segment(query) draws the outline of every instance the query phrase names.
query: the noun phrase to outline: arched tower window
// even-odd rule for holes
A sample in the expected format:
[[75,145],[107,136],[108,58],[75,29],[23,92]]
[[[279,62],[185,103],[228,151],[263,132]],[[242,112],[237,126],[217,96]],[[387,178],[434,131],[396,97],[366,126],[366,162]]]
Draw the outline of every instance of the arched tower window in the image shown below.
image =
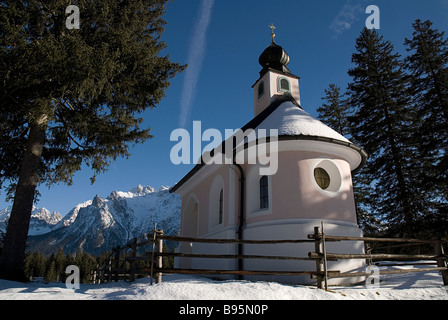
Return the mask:
[[269,207],[269,194],[268,181],[268,177],[266,176],[262,176],[264,177],[261,177],[259,185],[260,189],[260,209],[268,209]]
[[278,91],[281,92],[286,92],[291,93],[291,88],[290,83],[288,79],[284,77],[279,77],[278,82]]

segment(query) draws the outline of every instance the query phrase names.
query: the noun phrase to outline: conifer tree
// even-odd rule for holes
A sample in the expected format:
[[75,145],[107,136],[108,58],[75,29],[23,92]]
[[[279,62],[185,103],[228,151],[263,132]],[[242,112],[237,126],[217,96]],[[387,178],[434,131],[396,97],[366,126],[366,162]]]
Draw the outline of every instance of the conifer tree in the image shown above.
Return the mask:
[[54,259],[49,259],[47,262],[47,267],[44,279],[45,283],[56,282],[59,280],[58,274],[56,270],[56,266],[55,261]]
[[[330,84],[328,89],[325,89],[325,96],[321,99],[325,102],[317,110],[319,119],[342,135],[350,138],[350,124],[348,120],[351,112],[344,93],[341,93],[341,88],[335,84]],[[371,210],[371,207],[369,203],[368,196],[372,191],[369,184],[366,183],[365,177],[362,173],[352,175],[355,203],[356,203],[357,219],[359,224],[365,233],[372,235],[378,231],[378,220],[370,214]]]
[[54,258],[55,264],[55,270],[59,281],[63,280],[66,276],[65,271],[66,267],[71,264],[67,264],[67,259],[63,249],[61,248],[60,248]]
[[0,230],[0,257],[1,255],[3,246],[5,235],[6,234],[2,231],[4,230]]
[[341,94],[341,88],[334,84],[330,84],[328,89],[325,89],[325,97],[321,98],[324,102],[321,107],[317,109],[319,119],[327,125],[345,137],[348,133],[349,135],[348,123],[347,119],[349,114],[348,111],[348,106],[344,98],[344,94]]
[[352,77],[352,82],[348,86],[349,97],[348,102],[355,112],[349,119],[353,139],[369,153],[369,159],[365,168],[359,173],[363,175],[361,180],[370,190],[366,195],[376,218],[387,223],[389,232],[398,233],[403,236],[412,235],[415,221],[424,209],[424,201],[415,188],[412,169],[412,148],[410,144],[409,134],[412,130],[410,126],[409,97],[407,93],[407,85],[406,78],[399,55],[395,53],[392,44],[384,39],[376,31],[365,28],[356,42],[356,53],[351,57],[355,67],[349,70],[348,74]]
[[80,281],[83,283],[88,283],[90,279],[90,275],[91,271],[96,269],[97,263],[96,264],[96,259],[86,252],[82,252],[82,251],[83,250],[79,249],[76,254],[74,265],[75,265],[79,268],[80,272]]
[[0,7],[0,102],[0,188],[4,184],[14,188],[14,201],[0,262],[0,277],[15,280],[24,280],[23,269],[27,236],[33,202],[38,184],[72,183],[73,174],[85,164],[93,169],[92,183],[96,175],[104,172],[110,163],[120,157],[130,157],[129,147],[136,143],[142,143],[151,137],[149,129],[138,115],[148,109],[153,108],[161,101],[172,77],[185,68],[170,61],[169,56],[162,56],[161,52],[166,46],[161,39],[165,23],[163,17],[167,0],[148,0],[136,1],[114,0],[76,0],[80,15],[80,29],[66,29],[66,8],[69,3],[65,0],[2,0]]
[[416,20],[413,25],[414,31],[412,39],[406,39],[405,44],[410,55],[405,59],[407,69],[409,70],[411,82],[411,91],[413,95],[413,106],[415,110],[414,125],[415,130],[412,138],[415,143],[418,161],[416,165],[419,169],[416,173],[418,177],[418,182],[429,198],[427,205],[430,212],[425,218],[431,224],[423,226],[445,237],[448,224],[448,87],[448,41],[444,32],[440,32],[432,27],[432,22]]
[[34,252],[30,254],[27,254],[25,261],[25,274],[28,279],[30,279],[34,277],[44,277],[45,275],[46,270],[47,260],[44,255],[38,252]]

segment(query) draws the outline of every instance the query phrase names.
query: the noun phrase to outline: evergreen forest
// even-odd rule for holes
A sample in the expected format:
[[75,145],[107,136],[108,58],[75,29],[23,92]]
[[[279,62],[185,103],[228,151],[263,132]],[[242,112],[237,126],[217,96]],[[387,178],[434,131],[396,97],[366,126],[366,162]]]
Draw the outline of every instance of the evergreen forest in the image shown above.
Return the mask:
[[365,28],[356,41],[356,50],[352,57],[352,67],[348,71],[351,80],[343,91],[343,84],[331,84],[325,91],[322,105],[318,110],[319,118],[368,152],[369,158],[366,165],[353,175],[355,196],[359,224],[367,235],[430,239],[447,237],[448,233],[448,50],[448,40],[444,32],[434,28],[431,21],[415,20],[411,39],[405,38],[403,43],[406,49],[406,56],[399,55],[391,42],[383,38],[378,31]]

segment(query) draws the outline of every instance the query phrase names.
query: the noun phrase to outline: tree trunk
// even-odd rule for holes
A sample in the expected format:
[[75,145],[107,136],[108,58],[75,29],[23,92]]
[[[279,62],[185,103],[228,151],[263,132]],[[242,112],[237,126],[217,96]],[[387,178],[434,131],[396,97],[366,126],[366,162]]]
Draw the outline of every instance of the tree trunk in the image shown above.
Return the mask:
[[46,137],[47,117],[43,115],[36,121],[30,122],[30,130],[19,174],[19,180],[16,189],[13,206],[8,225],[0,263],[0,277],[4,279],[19,281],[26,281],[23,268],[29,227],[36,189],[38,181],[38,175],[39,167],[41,162],[42,152]]

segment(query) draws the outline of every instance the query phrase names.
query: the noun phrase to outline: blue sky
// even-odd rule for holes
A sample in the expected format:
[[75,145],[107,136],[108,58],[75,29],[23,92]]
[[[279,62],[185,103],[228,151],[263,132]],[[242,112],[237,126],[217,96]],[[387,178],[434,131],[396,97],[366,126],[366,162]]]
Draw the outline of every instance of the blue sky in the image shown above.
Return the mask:
[[[276,27],[276,43],[282,46],[291,57],[289,68],[292,73],[301,77],[300,84],[302,107],[315,116],[325,90],[331,82],[344,88],[350,80],[346,72],[351,66],[351,55],[355,50],[355,40],[359,35],[369,15],[364,12],[369,5],[377,5],[380,10],[381,28],[379,32],[394,44],[396,51],[405,55],[404,38],[412,36],[412,24],[416,19],[431,20],[438,29],[448,31],[448,0],[384,0],[380,1],[352,0],[324,0],[318,1],[284,0],[175,0],[168,5],[166,17],[167,25],[162,38],[168,46],[165,52],[174,61],[189,65],[190,69],[173,79],[164,99],[156,109],[147,111],[143,116],[147,127],[151,127],[154,138],[131,149],[132,156],[128,159],[120,159],[111,164],[107,173],[98,176],[95,185],[90,185],[91,170],[86,168],[75,175],[73,186],[57,185],[50,187],[40,186],[41,197],[38,206],[65,214],[78,203],[91,199],[97,194],[104,197],[114,190],[126,191],[140,184],[156,187],[173,186],[191,169],[193,165],[173,165],[170,160],[170,150],[177,143],[170,141],[170,133],[177,128],[192,130],[193,121],[202,121],[202,131],[213,127],[224,133],[224,129],[238,129],[253,118],[253,93],[251,87],[258,78],[261,69],[257,58],[271,42],[269,24],[273,23]],[[6,207],[4,189],[0,196],[0,209]]]

